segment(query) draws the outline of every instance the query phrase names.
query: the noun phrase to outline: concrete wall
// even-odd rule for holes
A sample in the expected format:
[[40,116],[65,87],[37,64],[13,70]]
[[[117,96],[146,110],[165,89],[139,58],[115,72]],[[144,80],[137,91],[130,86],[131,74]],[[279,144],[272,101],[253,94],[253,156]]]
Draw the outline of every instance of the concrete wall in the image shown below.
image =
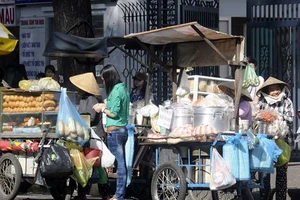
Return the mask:
[[248,0],[219,0],[220,5],[220,17],[230,17],[228,16],[235,17],[246,17],[246,1]]

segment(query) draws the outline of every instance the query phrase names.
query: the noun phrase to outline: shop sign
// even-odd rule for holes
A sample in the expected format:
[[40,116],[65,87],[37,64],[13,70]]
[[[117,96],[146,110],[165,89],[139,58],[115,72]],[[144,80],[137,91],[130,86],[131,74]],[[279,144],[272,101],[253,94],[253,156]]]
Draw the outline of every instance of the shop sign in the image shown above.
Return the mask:
[[171,109],[167,109],[160,105],[159,108],[158,125],[168,129],[170,129],[171,123],[172,122],[173,110]]
[[15,2],[15,0],[0,0],[0,4],[14,4]]
[[6,26],[15,26],[16,24],[16,17],[15,6],[13,5],[9,5],[7,6],[0,6],[0,22]]
[[15,0],[15,4],[30,4],[45,3],[50,3],[53,1],[51,0]]
[[20,63],[25,65],[27,73],[29,79],[35,79],[35,76],[40,72],[44,72],[45,64],[45,57],[42,55],[45,49],[45,18],[41,17],[42,18],[20,18],[20,32],[19,45],[20,53],[19,51],[20,57]]

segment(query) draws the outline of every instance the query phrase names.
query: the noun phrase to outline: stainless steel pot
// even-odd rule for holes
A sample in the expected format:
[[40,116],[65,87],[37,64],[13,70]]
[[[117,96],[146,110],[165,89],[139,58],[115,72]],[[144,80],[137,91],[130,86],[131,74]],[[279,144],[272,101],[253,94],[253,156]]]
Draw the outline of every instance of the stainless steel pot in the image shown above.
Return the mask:
[[179,127],[183,126],[187,124],[193,125],[193,113],[191,109],[183,107],[175,107],[177,108],[173,108],[173,115],[172,122],[171,126],[172,128]]
[[194,113],[193,117],[194,121],[194,127],[196,127],[202,125],[208,125],[217,129],[220,131],[228,131],[230,128],[230,120],[232,117],[232,113],[228,111],[225,111],[224,107],[194,107]]

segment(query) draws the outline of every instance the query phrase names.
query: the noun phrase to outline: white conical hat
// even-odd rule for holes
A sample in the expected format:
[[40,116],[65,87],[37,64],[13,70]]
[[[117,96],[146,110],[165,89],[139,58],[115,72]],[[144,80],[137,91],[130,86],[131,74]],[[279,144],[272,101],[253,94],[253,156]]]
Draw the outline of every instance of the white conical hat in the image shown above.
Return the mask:
[[97,96],[101,95],[99,87],[94,75],[92,72],[88,72],[88,73],[81,74],[73,76],[69,78],[72,83],[77,87],[82,90],[91,94],[93,94]]

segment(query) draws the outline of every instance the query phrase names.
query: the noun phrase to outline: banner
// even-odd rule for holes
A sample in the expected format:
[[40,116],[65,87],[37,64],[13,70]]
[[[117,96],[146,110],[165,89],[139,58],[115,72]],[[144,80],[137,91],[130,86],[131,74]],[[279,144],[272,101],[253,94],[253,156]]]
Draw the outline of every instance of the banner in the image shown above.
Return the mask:
[[45,57],[42,55],[44,51],[46,42],[45,37],[45,18],[42,17],[38,18],[20,18],[20,36],[19,41],[20,57],[20,64],[24,64],[26,68],[27,74],[29,79],[35,79],[35,76],[40,72],[44,72],[45,64]]

